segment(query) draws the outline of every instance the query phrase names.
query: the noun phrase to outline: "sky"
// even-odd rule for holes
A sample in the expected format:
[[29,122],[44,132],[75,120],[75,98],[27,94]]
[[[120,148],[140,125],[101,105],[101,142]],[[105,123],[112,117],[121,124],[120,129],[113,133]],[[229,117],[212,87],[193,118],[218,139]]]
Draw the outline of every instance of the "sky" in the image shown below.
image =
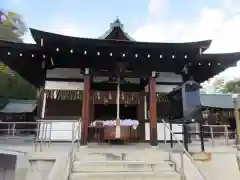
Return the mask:
[[[51,32],[67,35],[81,37],[89,37],[96,38],[102,35],[109,27],[109,26],[118,16],[124,25],[124,30],[135,39],[139,41],[158,42],[185,42],[212,39],[212,44],[206,53],[217,53],[240,52],[240,0],[123,0],[119,1],[113,0],[43,0],[39,1],[31,0],[0,0],[0,8],[19,13],[28,27],[35,28]],[[229,69],[217,76],[229,79],[240,78],[240,65]],[[210,87],[215,78],[205,85]],[[24,40],[30,41],[29,35]]]

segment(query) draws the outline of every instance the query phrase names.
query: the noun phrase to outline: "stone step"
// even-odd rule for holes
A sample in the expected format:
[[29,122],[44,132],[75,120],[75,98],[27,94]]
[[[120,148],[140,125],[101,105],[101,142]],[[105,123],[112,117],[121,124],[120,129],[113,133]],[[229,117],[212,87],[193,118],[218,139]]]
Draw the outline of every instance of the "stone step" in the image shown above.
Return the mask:
[[178,180],[180,179],[180,175],[178,173],[174,172],[163,172],[159,173],[149,172],[99,172],[97,173],[72,173],[70,177],[70,180],[77,180],[81,179],[88,180],[130,180],[171,180]]
[[144,172],[173,172],[174,170],[174,164],[170,162],[166,162],[164,161],[156,163],[158,164],[153,164],[147,163],[143,161],[84,161],[75,161],[73,164],[72,171],[75,172],[129,172],[133,171]]
[[87,148],[85,149],[81,149],[77,152],[75,154],[75,160],[78,161],[86,161],[90,161],[119,160],[139,161],[143,161],[148,162],[155,163],[159,161],[167,160],[168,158],[168,152],[165,152],[160,149],[149,149],[151,148],[138,150],[136,149],[109,149],[99,149]]

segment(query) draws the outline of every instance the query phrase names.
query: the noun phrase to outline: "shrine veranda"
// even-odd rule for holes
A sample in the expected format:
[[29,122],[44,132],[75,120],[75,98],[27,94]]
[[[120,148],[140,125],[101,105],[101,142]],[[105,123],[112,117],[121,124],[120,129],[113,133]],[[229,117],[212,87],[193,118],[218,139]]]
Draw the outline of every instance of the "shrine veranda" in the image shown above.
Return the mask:
[[[165,132],[161,119],[167,121],[177,119],[190,119],[190,109],[201,104],[196,104],[199,94],[199,84],[236,63],[240,58],[240,53],[218,54],[207,54],[203,52],[209,48],[212,40],[182,43],[161,43],[139,42],[130,37],[124,30],[123,24],[118,19],[110,24],[110,28],[102,37],[94,39],[71,37],[33,29],[29,29],[37,44],[28,44],[0,41],[0,52],[1,60],[37,88],[38,111],[35,120],[43,122],[41,127],[45,132],[39,133],[45,134],[53,141],[72,141],[73,137],[80,140],[82,145],[95,141],[104,142],[119,140],[129,142],[148,142],[155,147],[159,141],[170,140],[170,134]],[[173,132],[182,132],[182,125],[178,123],[173,123]],[[196,93],[192,97],[196,98],[196,102],[187,100],[189,91]],[[178,90],[181,94],[177,102],[174,94]],[[46,122],[51,122],[51,126],[45,127]],[[177,134],[178,138],[182,141],[182,134]],[[202,119],[197,117],[199,121]]]

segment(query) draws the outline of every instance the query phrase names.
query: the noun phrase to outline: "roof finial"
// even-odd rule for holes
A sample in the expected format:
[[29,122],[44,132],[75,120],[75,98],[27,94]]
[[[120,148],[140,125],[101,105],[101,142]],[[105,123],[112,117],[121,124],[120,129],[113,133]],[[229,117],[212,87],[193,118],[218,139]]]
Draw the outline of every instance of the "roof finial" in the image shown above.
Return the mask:
[[111,28],[118,27],[123,28],[123,25],[120,21],[119,16],[117,16],[115,21],[114,22],[110,24]]

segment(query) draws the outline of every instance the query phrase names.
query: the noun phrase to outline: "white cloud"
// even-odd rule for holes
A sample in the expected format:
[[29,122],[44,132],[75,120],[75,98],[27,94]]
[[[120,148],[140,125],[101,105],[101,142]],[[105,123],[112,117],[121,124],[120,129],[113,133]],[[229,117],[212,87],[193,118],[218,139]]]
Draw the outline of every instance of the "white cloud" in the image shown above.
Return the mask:
[[221,0],[221,4],[223,9],[228,11],[232,13],[236,13],[240,12],[240,1],[238,0]]
[[77,23],[73,22],[69,19],[63,18],[65,17],[61,17],[57,16],[59,17],[54,17],[48,20],[46,24],[46,22],[42,22],[45,24],[41,27],[45,27],[44,30],[46,31],[55,33],[64,35],[73,36],[78,36],[82,34],[83,27],[82,29]]
[[148,8],[150,16],[155,16],[159,17],[164,15],[168,12],[168,8],[169,2],[168,0],[149,0],[149,4]]
[[225,52],[229,52],[240,51],[240,37],[239,33],[240,25],[240,15],[236,14],[234,17],[230,18],[227,17],[223,10],[219,9],[211,9],[206,7],[201,10],[199,14],[199,18],[194,22],[190,23],[185,21],[174,21],[155,23],[149,23],[145,24],[139,28],[137,30],[134,34],[134,38],[141,41],[172,42],[197,41],[199,40],[212,39],[213,41],[211,46],[207,52],[221,53]]
[[[44,28],[40,28],[41,30],[58,34],[75,37],[80,37],[81,35],[85,37],[84,34],[90,33],[94,31],[93,30],[80,27],[77,23],[71,21],[71,20],[63,18],[58,16],[50,19],[46,22],[42,22],[45,24],[39,26]],[[33,43],[34,41],[29,31],[24,37],[24,42],[29,43]]]
[[[166,42],[185,42],[212,39],[212,43],[210,47],[205,53],[217,53],[236,52],[240,52],[240,13],[238,13],[238,8],[240,11],[240,2],[236,0],[222,0],[221,4],[218,9],[213,9],[209,7],[203,7],[199,13],[198,18],[193,22],[183,21],[185,20],[177,21],[173,20],[169,21],[153,22],[155,23],[149,22],[143,25],[137,29],[133,36],[137,40],[143,41]],[[207,89],[211,89],[213,85],[217,78],[223,78],[227,80],[235,79],[240,78],[239,69],[240,71],[240,66],[230,68],[216,77],[209,81],[209,83],[204,83],[204,85]],[[161,5],[158,4],[158,6],[155,6],[154,12],[158,12],[157,7]],[[152,1],[150,0],[149,10],[152,5]],[[164,1],[163,5],[168,4]],[[149,14],[152,14],[151,10]],[[152,0],[155,2],[156,0]]]

